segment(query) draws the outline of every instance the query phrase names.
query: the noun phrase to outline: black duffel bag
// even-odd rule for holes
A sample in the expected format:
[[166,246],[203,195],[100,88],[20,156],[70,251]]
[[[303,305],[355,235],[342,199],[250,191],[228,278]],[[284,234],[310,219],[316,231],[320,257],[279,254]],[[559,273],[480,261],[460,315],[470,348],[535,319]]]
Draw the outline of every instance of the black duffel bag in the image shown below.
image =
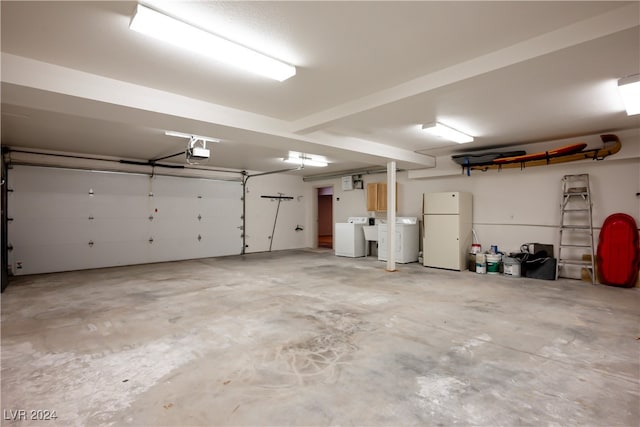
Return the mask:
[[546,251],[541,251],[535,254],[525,253],[512,254],[511,256],[519,259],[521,263],[521,275],[525,277],[546,280],[555,280],[556,272],[556,265],[557,261],[555,258],[547,256]]

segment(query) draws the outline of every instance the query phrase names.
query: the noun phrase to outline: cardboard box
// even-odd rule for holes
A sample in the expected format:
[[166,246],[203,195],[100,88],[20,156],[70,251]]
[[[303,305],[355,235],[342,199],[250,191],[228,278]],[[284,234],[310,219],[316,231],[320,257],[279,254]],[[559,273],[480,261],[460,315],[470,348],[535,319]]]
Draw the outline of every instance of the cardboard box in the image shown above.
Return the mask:
[[531,254],[536,254],[542,251],[545,251],[547,257],[554,257],[554,248],[552,244],[530,243],[529,243],[525,245],[527,248],[527,252]]

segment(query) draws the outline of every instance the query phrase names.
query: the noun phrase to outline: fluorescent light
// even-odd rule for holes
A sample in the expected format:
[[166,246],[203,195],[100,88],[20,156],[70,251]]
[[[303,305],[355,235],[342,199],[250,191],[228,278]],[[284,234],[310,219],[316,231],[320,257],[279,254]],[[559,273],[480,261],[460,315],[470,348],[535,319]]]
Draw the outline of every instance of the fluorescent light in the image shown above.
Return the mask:
[[329,164],[326,162],[303,158],[302,159],[294,158],[288,158],[283,160],[286,161],[284,162],[296,164],[304,166],[325,167]]
[[431,134],[453,141],[457,143],[468,143],[473,141],[475,139],[473,137],[437,122],[428,124],[422,126],[423,130]]
[[618,88],[627,112],[627,115],[633,115],[640,114],[640,74],[637,74],[618,80]]
[[286,80],[296,74],[295,67],[262,54],[170,17],[142,5],[138,4],[136,12],[130,24],[131,29],[182,48],[225,62],[254,73],[259,74],[280,81]]
[[329,164],[326,161],[311,157],[312,156],[301,154],[297,154],[290,151],[289,157],[282,160],[285,162],[295,164],[302,166],[326,167]]

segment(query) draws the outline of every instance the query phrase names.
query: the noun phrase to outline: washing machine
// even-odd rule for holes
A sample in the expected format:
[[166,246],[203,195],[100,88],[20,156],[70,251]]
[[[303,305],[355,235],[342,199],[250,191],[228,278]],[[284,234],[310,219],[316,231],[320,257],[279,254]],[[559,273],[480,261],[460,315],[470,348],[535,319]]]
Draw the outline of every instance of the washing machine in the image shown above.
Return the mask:
[[[409,263],[418,261],[419,245],[419,231],[417,217],[397,217],[395,228],[395,261],[399,263]],[[388,257],[387,252],[387,230],[388,224],[378,224],[378,259],[382,261],[386,261]]]
[[335,226],[334,247],[336,256],[353,257],[362,257],[366,256],[366,242],[364,234],[363,227],[368,224],[368,217],[349,217],[347,223],[336,223]]

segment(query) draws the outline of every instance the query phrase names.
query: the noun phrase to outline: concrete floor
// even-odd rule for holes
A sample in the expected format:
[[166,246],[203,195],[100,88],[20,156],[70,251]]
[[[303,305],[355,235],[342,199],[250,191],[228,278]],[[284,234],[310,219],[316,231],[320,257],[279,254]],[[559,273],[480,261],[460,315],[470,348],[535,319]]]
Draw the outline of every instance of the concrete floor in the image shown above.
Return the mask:
[[389,273],[375,258],[341,259],[324,250],[303,250],[15,278],[2,296],[2,393],[3,425],[35,425],[32,421],[12,421],[22,409],[30,420],[33,410],[55,411],[57,420],[37,424],[55,426],[316,425],[366,425],[595,426],[638,426],[640,419],[640,289],[620,289],[564,279],[557,282],[431,269],[416,264],[398,265],[399,272]]

